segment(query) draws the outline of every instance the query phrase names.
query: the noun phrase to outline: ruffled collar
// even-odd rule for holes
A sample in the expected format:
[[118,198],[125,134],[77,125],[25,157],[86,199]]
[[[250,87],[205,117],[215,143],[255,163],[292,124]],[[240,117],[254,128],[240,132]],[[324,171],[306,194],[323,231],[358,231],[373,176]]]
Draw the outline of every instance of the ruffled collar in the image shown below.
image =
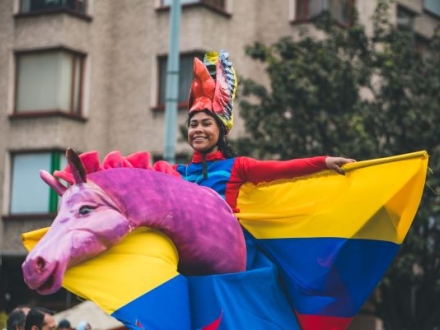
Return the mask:
[[[206,155],[205,160],[208,161],[221,160],[226,159],[220,150],[215,152],[213,152]],[[192,160],[193,163],[199,163],[203,162],[203,154],[199,152],[195,151],[194,150],[194,154]]]

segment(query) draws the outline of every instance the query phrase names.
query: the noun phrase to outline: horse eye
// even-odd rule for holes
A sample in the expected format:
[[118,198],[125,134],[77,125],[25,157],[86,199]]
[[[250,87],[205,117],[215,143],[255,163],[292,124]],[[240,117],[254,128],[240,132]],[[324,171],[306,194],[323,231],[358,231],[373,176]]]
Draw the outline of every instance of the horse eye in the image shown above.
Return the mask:
[[82,206],[81,208],[80,206],[79,213],[81,215],[86,215],[90,213],[94,208],[90,206]]

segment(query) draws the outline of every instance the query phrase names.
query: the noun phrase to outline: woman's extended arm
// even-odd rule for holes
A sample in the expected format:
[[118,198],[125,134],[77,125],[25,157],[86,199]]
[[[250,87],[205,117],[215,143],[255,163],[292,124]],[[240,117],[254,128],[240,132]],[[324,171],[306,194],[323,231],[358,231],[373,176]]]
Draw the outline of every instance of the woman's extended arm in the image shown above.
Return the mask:
[[335,171],[338,173],[343,174],[341,166],[347,163],[353,162],[355,160],[341,157],[320,156],[316,157],[296,159],[284,161],[261,161],[245,157],[240,157],[241,166],[238,166],[237,170],[242,173],[236,173],[240,176],[253,183],[263,182],[306,175],[311,174],[326,169],[330,169]]

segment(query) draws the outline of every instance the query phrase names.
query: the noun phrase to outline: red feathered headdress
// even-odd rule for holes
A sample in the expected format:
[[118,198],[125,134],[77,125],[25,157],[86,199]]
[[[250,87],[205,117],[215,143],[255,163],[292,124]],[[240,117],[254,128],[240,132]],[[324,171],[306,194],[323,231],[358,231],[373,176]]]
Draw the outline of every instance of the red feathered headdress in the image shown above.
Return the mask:
[[234,68],[228,58],[229,54],[223,50],[219,53],[215,52],[210,52],[206,53],[203,62],[196,58],[194,60],[194,65],[193,69],[194,75],[189,97],[189,114],[195,111],[208,110],[214,113],[224,124],[227,130],[232,129],[233,123],[233,102],[235,97],[237,86],[237,80]]

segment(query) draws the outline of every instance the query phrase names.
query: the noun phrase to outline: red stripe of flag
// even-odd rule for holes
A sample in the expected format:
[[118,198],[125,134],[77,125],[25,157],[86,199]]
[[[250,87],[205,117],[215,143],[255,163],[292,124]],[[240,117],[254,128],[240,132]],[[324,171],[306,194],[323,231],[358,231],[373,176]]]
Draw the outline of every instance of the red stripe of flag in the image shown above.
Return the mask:
[[352,317],[346,317],[348,318],[340,317],[323,316],[315,315],[304,315],[296,313],[298,321],[302,329],[306,329],[335,330],[344,330],[348,328],[353,319]]
[[217,330],[219,326],[223,315],[223,311],[222,311],[218,319],[217,319],[208,325],[205,326],[200,329],[202,330]]

